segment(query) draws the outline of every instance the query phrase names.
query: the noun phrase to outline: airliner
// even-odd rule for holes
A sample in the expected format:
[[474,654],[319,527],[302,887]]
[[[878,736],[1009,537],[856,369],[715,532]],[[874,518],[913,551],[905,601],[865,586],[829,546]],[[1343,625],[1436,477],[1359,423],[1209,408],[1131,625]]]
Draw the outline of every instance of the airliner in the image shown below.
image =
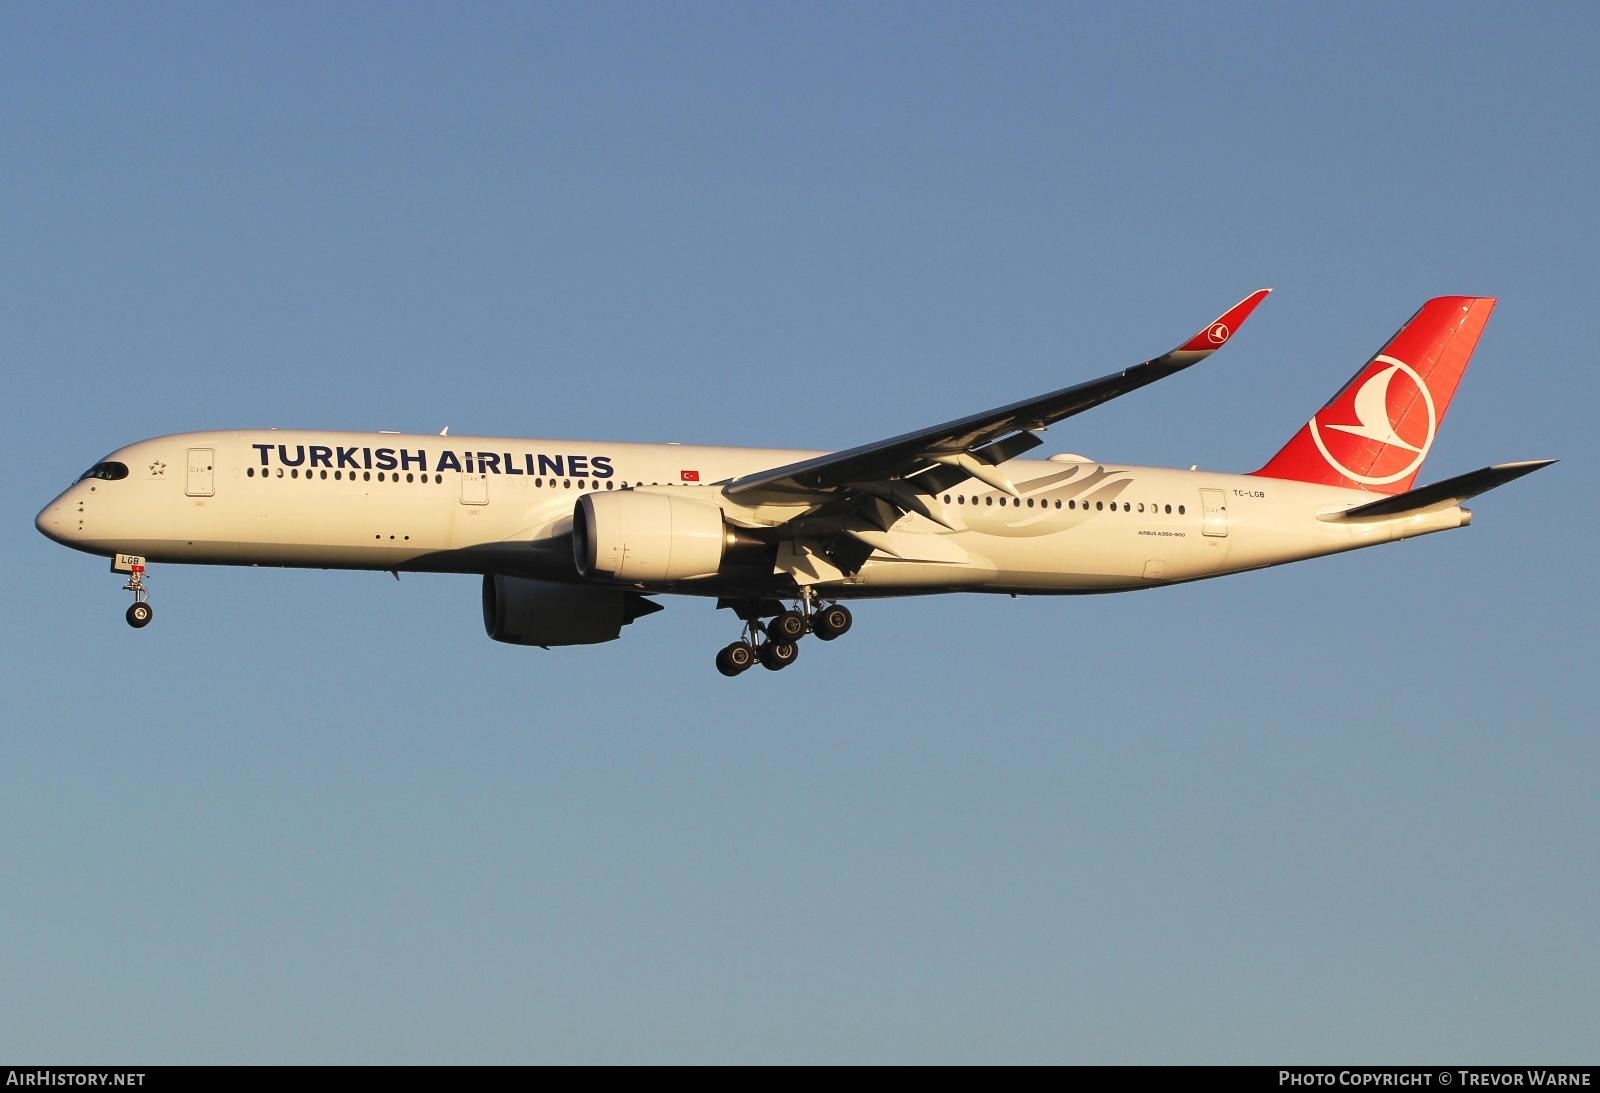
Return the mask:
[[1556,462],[1543,460],[1497,464],[1417,488],[1415,479],[1496,301],[1454,295],[1430,300],[1258,470],[1244,474],[1121,465],[1064,453],[1029,460],[1046,427],[1191,367],[1228,342],[1271,290],[1261,288],[1168,353],[1105,377],[837,452],[611,442],[263,429],[192,432],[139,441],[107,454],[37,515],[37,529],[60,544],[109,559],[133,598],[125,619],[137,629],[151,622],[147,564],[152,562],[482,574],[482,621],[493,640],[545,648],[606,642],[662,606],[653,597],[678,593],[713,599],[739,620],[738,638],[716,653],[716,668],[734,677],[757,663],[774,672],[795,663],[803,636],[835,641],[853,626],[845,601],[949,592],[1053,595],[1122,592],[1217,577],[1467,526],[1464,500]]

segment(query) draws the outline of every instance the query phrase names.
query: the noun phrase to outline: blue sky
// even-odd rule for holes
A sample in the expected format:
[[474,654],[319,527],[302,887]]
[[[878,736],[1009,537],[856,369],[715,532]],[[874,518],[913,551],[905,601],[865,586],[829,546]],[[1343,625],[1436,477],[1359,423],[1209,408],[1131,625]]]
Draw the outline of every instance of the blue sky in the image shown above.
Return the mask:
[[[1580,489],[1594,469],[1599,21],[1587,5],[833,5],[211,5],[10,5],[0,12],[1,270],[7,584],[0,770],[0,1057],[59,1062],[658,1061],[1592,1061],[1600,1011],[1594,506]],[[298,426],[841,448],[1094,376],[1164,350],[1262,283],[1278,289],[1229,348],[1196,370],[1051,429],[1049,447],[1117,461],[1254,469],[1429,295],[1469,292],[1501,299],[1422,478],[1521,457],[1564,463],[1481,499],[1466,532],[1151,594],[1066,600],[957,597],[861,605],[853,633],[783,672],[724,681],[710,659],[737,627],[703,603],[674,602],[609,646],[542,653],[484,638],[474,578],[158,567],[151,628],[129,631],[118,579],[33,531],[35,511],[102,453],[137,438],[203,427]]]

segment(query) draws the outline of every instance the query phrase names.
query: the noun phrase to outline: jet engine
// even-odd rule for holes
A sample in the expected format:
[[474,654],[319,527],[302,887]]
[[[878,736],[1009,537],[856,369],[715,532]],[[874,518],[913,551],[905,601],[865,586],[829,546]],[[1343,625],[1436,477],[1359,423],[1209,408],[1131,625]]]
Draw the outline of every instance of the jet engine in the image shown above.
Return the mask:
[[586,494],[576,503],[573,520],[573,547],[575,565],[580,575],[624,582],[672,582],[716,575],[730,566],[756,563],[769,548],[753,532],[728,524],[719,505],[694,498],[629,490],[616,492]]
[[663,609],[660,605],[635,592],[612,588],[556,583],[498,574],[485,574],[483,582],[482,602],[485,631],[494,641],[543,647],[592,644],[618,639],[622,627],[640,617]]

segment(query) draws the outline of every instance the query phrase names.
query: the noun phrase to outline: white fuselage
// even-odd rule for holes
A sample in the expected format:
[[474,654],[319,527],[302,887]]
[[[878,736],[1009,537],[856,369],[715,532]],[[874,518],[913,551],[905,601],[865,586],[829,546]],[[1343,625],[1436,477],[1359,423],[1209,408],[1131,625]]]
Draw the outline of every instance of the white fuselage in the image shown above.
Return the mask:
[[[729,501],[716,483],[820,454],[792,450],[380,433],[246,430],[177,434],[134,443],[105,457],[128,468],[120,480],[83,478],[50,503],[37,517],[40,531],[67,545],[99,555],[132,554],[157,562],[516,574],[553,580],[577,580],[569,542],[574,504],[587,491],[645,490],[700,497],[723,507],[730,521],[756,527],[780,524],[800,511],[771,503],[751,507]],[[1373,499],[1368,492],[1246,475],[1114,465],[1060,456],[1049,460],[1014,460],[1002,466],[1019,497],[971,480],[930,500],[949,528],[915,513],[901,517],[888,530],[863,532],[877,549],[857,572],[846,574],[801,549],[780,546],[774,578],[813,586],[830,597],[897,595],[953,590],[1051,594],[1117,591],[1217,576],[1462,526],[1471,516],[1457,505],[1389,519],[1339,521],[1324,518]],[[639,589],[722,595],[730,590],[718,577]]]

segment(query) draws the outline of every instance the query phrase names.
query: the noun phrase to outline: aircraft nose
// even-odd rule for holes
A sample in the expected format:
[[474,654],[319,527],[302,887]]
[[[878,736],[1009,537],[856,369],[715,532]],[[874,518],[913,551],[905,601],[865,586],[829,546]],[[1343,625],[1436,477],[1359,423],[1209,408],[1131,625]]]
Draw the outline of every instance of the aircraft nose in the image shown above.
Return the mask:
[[34,523],[38,531],[50,539],[63,544],[67,544],[66,518],[65,507],[59,499],[52,502],[39,512]]

